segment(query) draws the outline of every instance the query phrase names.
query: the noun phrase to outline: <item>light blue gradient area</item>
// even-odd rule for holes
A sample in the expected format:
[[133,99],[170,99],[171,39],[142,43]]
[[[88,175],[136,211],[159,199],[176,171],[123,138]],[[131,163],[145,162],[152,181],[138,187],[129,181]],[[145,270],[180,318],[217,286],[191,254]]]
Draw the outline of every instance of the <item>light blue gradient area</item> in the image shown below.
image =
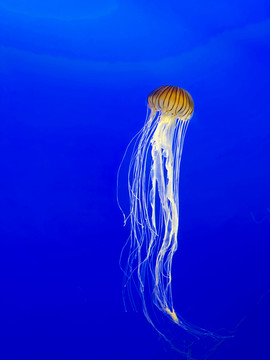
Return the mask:
[[86,1],[76,1],[76,7],[74,3],[61,0],[62,1],[57,0],[53,2],[49,1],[36,2],[15,0],[16,1],[11,0],[11,1],[2,3],[1,6],[4,11],[22,16],[30,17],[35,18],[44,18],[51,19],[56,18],[63,21],[67,20],[78,19],[93,19],[102,17],[107,16],[117,8],[117,2],[113,0],[106,1],[102,1],[102,3],[97,3]]
[[239,30],[251,25],[267,21],[269,13],[269,7],[266,1],[251,2],[248,6],[243,7],[241,1],[226,1],[205,3],[196,1],[182,2],[169,2],[164,9],[158,2],[122,1],[106,1],[102,4],[84,1],[70,2],[57,1],[53,2],[8,1],[0,3],[1,17],[1,42],[5,45],[28,51],[56,56],[73,57],[93,61],[93,60],[114,62],[119,61],[139,61],[150,60],[155,61],[173,56],[177,56],[201,46],[206,46],[211,39],[232,30]]

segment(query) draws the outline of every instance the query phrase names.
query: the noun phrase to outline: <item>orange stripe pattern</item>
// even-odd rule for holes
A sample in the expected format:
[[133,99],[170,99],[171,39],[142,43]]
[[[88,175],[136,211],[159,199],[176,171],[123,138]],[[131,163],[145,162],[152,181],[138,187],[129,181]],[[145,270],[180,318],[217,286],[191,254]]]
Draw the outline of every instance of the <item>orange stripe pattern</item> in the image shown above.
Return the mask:
[[160,111],[163,115],[175,117],[179,118],[183,120],[187,120],[191,118],[194,110],[194,103],[192,98],[190,94],[185,90],[181,88],[174,86],[164,85],[154,90],[149,94],[148,99],[148,105],[152,111]]

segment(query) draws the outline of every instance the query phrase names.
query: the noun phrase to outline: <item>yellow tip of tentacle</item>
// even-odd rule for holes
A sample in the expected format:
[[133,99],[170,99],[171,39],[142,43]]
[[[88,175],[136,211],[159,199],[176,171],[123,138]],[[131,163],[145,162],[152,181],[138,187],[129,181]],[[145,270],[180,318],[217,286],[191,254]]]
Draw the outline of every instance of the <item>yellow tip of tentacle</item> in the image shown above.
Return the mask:
[[179,320],[174,310],[172,312],[169,308],[165,308],[166,313],[167,313],[176,324],[179,324]]

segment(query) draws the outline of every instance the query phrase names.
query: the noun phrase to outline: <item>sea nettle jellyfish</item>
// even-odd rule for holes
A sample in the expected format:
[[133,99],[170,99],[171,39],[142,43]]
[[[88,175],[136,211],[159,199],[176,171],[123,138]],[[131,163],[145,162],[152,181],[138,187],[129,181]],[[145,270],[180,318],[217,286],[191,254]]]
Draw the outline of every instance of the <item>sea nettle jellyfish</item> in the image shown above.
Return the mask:
[[[135,143],[129,166],[128,177],[128,187],[130,202],[130,209],[129,216],[125,220],[130,219],[131,229],[129,238],[123,250],[128,250],[127,263],[123,268],[124,272],[124,289],[133,303],[133,284],[135,284],[141,299],[144,314],[150,323],[157,329],[149,313],[149,301],[153,303],[162,313],[182,328],[194,334],[207,333],[202,329],[197,329],[190,325],[177,314],[174,309],[172,294],[172,260],[178,245],[177,240],[179,224],[179,185],[180,165],[185,135],[194,110],[194,104],[191,96],[187,91],[175,86],[161,86],[150,93],[148,97],[148,109],[146,121],[142,129],[135,137]],[[122,251],[122,260],[125,258]]]

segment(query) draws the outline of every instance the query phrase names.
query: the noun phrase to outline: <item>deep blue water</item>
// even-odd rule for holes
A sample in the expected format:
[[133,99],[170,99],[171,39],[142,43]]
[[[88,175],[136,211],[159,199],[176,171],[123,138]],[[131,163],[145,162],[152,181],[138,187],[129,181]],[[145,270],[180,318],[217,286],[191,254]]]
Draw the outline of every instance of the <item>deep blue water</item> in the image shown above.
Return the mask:
[[96,360],[107,359],[174,360],[180,358],[159,337],[140,312],[124,312],[121,289],[122,275],[118,263],[120,252],[128,235],[128,227],[123,228],[123,219],[116,202],[116,173],[127,144],[145,121],[147,94],[156,87],[167,84],[183,87],[192,94],[195,104],[195,114],[190,123],[185,142],[181,167],[179,248],[173,262],[173,291],[175,308],[189,321],[210,330],[224,329],[229,332],[235,329],[234,338],[224,342],[209,356],[209,360],[270,359],[269,341],[270,337],[270,263],[270,120],[270,9],[269,2],[264,0],[179,1],[105,0],[101,2],[62,0],[35,1],[1,0],[0,5],[0,165],[1,171],[0,184],[0,280],[0,359],[57,359]]

